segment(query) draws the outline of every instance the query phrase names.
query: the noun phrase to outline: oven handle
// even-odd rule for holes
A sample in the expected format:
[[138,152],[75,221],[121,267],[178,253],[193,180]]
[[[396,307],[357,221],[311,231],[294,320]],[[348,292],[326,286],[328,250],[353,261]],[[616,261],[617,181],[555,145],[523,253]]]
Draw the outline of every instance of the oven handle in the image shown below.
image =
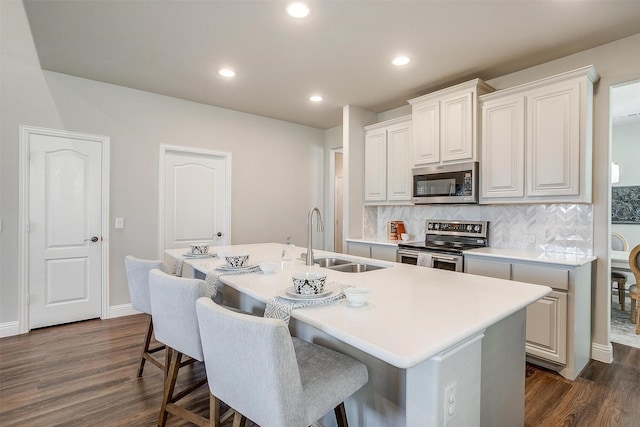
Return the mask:
[[450,261],[456,261],[457,258],[455,257],[451,257],[434,254],[432,255],[432,259]]

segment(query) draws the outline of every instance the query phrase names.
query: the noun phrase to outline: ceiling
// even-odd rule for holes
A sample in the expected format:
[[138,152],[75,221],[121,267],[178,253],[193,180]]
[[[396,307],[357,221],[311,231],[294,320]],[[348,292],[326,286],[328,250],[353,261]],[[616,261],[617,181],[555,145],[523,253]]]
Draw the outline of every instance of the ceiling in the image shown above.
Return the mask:
[[[165,0],[24,0],[37,51],[43,69],[325,129],[342,124],[342,106],[351,104],[377,113],[406,104],[406,100],[443,87],[477,77],[487,80],[635,34],[640,31],[640,0],[543,1],[535,0],[468,1],[348,0],[322,0],[308,1],[312,13],[305,19],[295,19],[285,13],[286,1],[274,0]],[[391,59],[400,54],[412,57],[411,63],[403,67],[391,66]],[[220,67],[232,67],[238,75],[232,79],[217,76]],[[325,98],[321,103],[312,103],[307,98],[316,92]]]

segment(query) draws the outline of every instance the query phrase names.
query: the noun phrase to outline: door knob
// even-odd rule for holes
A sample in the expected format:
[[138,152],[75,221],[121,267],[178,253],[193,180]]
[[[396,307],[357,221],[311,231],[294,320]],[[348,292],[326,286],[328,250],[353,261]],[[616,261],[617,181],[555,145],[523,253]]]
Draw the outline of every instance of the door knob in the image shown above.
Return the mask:
[[84,241],[89,241],[94,242],[94,243],[99,241],[99,237],[95,236],[94,236],[89,239],[85,239]]
[[218,232],[216,235],[218,236],[216,237],[221,237],[223,235],[222,232]]

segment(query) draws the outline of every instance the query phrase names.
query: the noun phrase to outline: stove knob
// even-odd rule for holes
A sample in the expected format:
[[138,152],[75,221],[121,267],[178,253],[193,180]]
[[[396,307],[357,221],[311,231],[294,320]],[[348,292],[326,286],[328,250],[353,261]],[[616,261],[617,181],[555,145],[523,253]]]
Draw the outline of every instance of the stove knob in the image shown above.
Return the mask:
[[472,225],[467,225],[467,231],[471,231],[472,229]]
[[476,225],[475,227],[475,231],[479,233],[481,228],[481,227],[480,225]]
[[434,225],[435,229],[439,229],[440,227],[440,225],[441,224],[437,223]]

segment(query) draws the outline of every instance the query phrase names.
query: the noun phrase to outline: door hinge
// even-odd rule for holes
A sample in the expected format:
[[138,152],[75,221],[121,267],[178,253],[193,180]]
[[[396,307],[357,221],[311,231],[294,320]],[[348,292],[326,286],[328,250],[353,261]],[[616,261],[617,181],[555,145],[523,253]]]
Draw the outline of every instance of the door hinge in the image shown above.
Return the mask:
[[30,223],[27,223],[26,226],[26,231],[28,232],[32,231],[30,229]]
[[31,152],[29,151],[28,150],[26,154],[27,156],[27,160],[30,160],[31,158]]
[[30,294],[27,294],[26,297],[26,305],[30,305]]

